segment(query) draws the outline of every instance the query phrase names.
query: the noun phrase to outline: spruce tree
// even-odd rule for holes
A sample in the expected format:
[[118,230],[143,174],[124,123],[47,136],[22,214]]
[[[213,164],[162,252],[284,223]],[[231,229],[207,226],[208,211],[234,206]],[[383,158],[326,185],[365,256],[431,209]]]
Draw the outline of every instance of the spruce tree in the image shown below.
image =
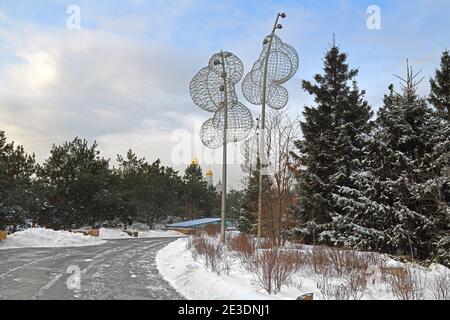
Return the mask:
[[435,78],[430,79],[431,90],[430,99],[430,103],[436,108],[438,115],[444,119],[448,122],[450,122],[450,54],[448,50],[447,50],[442,53],[440,70],[436,70]]
[[297,149],[296,154],[302,168],[299,183],[300,201],[297,215],[302,225],[298,230],[298,234],[308,242],[314,242],[319,239],[325,242],[331,242],[331,233],[334,219],[345,213],[335,202],[333,195],[340,195],[342,188],[353,188],[354,184],[352,176],[361,170],[362,151],[365,141],[364,137],[369,133],[372,114],[371,108],[364,99],[365,92],[360,90],[355,79],[358,74],[358,69],[350,69],[347,63],[347,54],[341,53],[339,49],[334,43],[325,55],[323,74],[315,75],[314,82],[306,81],[302,82],[303,89],[315,97],[315,106],[306,107],[303,113],[304,119],[301,124],[303,139],[295,143]]
[[[434,107],[436,114],[440,117],[441,121],[439,128],[436,132],[435,137],[435,147],[431,159],[430,173],[440,177],[441,186],[440,191],[435,189],[433,194],[438,198],[442,207],[441,211],[447,211],[447,223],[450,219],[450,126],[450,52],[447,50],[442,53],[440,70],[436,70],[435,78],[430,80],[431,87],[430,102]],[[433,256],[438,261],[450,267],[450,222],[445,227],[445,220],[442,224],[447,232],[443,234],[441,238],[436,241]]]
[[394,90],[394,86],[389,86],[389,93],[385,96],[383,108],[379,111],[375,129],[368,139],[364,164],[366,170],[359,180],[361,187],[355,198],[357,201],[351,207],[359,209],[351,212],[341,225],[341,229],[351,230],[348,240],[350,246],[360,249],[370,249],[410,255],[414,258],[430,258],[435,250],[437,242],[441,240],[448,222],[447,210],[439,199],[442,177],[438,172],[442,172],[443,163],[435,160],[441,130],[440,122],[435,116],[426,99],[418,96],[416,92],[418,75],[408,66],[407,76],[403,81],[402,90],[398,93]]

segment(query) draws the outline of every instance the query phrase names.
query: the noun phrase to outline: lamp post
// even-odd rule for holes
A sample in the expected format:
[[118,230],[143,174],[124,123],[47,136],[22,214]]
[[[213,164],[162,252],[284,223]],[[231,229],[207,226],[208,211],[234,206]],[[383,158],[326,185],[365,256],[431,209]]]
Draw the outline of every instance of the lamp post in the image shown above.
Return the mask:
[[278,13],[277,17],[274,24],[273,29],[268,39],[266,38],[263,43],[264,45],[268,45],[267,55],[264,62],[262,90],[262,112],[261,116],[259,152],[260,157],[259,180],[258,205],[258,228],[257,232],[258,240],[260,240],[262,231],[262,212],[263,190],[263,178],[266,174],[262,171],[267,169],[267,161],[265,151],[265,139],[266,117],[267,83],[267,78],[270,55],[274,36],[277,29],[282,29],[282,25],[278,23],[280,18],[286,18],[286,13]]
[[224,244],[226,240],[226,211],[227,189],[227,142],[228,120],[228,105],[227,76],[225,63],[225,59],[231,55],[229,53],[225,54],[221,50],[220,55],[220,60],[215,60],[214,63],[216,65],[222,64],[222,72],[221,77],[223,80],[223,87],[220,88],[220,91],[224,93],[224,98],[223,105],[224,111],[223,144],[223,152],[222,175],[222,188],[221,211],[221,240]]
[[238,101],[234,86],[243,78],[244,67],[240,59],[232,53],[221,51],[210,59],[208,66],[200,70],[192,80],[190,86],[191,97],[196,105],[208,112],[214,113],[213,118],[206,121],[203,125],[200,134],[203,144],[210,149],[216,149],[223,147],[222,179],[221,220],[221,239],[224,243],[226,239],[226,213],[227,191],[227,144],[230,142],[237,142],[246,139],[253,127],[253,120],[250,110]]

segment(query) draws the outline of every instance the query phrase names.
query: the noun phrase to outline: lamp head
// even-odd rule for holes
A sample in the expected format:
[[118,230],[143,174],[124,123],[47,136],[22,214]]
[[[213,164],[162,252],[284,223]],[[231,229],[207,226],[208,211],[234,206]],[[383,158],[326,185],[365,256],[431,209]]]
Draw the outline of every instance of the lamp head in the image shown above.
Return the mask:
[[285,13],[281,13],[280,16],[280,17],[284,19],[284,17],[285,19],[287,15]]
[[277,27],[277,29],[281,29],[284,27],[280,24],[278,24]]

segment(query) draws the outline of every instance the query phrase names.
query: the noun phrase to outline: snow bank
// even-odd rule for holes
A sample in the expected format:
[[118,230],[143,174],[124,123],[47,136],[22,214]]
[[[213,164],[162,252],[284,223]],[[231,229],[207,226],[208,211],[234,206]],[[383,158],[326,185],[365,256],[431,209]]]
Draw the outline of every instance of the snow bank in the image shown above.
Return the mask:
[[151,231],[147,231],[139,232],[139,237],[148,238],[167,237],[186,237],[185,235],[179,232],[172,230],[149,230]]
[[[170,237],[184,237],[185,235],[176,231],[153,230],[147,231],[138,231],[138,238],[149,238]],[[99,240],[100,239],[106,240],[111,239],[123,239],[132,238],[126,233],[119,229],[100,228]]]
[[97,238],[89,236],[85,236],[81,234],[77,234],[66,231],[56,231],[48,229],[38,228],[32,228],[9,235],[5,241],[0,241],[0,249],[22,248],[27,247],[67,247],[86,246],[103,244],[104,242]]
[[255,285],[251,276],[235,266],[233,266],[229,275],[222,274],[218,275],[206,269],[201,263],[197,262],[193,259],[190,251],[186,249],[187,239],[179,239],[159,251],[156,258],[158,270],[167,281],[181,294],[188,299],[195,300],[293,300],[302,294],[308,292],[313,292],[318,293],[314,283],[310,281],[304,281],[302,290],[295,288],[288,288],[277,295],[270,295],[259,289]]

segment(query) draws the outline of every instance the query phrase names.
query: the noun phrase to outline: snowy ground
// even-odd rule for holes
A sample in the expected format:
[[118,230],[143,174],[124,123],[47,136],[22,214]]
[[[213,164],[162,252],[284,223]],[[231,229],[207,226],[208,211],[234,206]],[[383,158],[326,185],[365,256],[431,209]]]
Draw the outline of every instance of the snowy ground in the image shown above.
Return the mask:
[[[117,229],[110,229],[102,228],[98,237],[85,236],[81,234],[73,233],[66,231],[55,231],[50,229],[38,228],[33,228],[18,232],[11,235],[9,235],[5,241],[0,241],[0,249],[24,248],[33,247],[48,248],[55,247],[74,247],[98,245],[106,243],[105,240],[120,239],[127,239],[132,238],[122,231]],[[140,238],[166,238],[183,237],[184,235],[175,231],[150,230],[148,231],[140,231],[138,234]]]
[[[167,231],[163,230],[150,230],[146,231],[138,231],[138,238],[165,238],[184,237],[185,235],[179,232],[170,230]],[[110,239],[116,239],[133,238],[121,230],[115,229],[101,228],[100,230],[99,239],[107,240]]]
[[[295,274],[292,284],[284,288],[276,295],[270,295],[258,286],[251,275],[242,268],[240,262],[236,257],[231,263],[231,270],[228,275],[224,273],[219,275],[209,270],[201,263],[194,260],[191,253],[186,247],[188,239],[179,239],[158,252],[156,259],[158,268],[163,277],[186,298],[202,300],[206,299],[243,300],[262,300],[267,299],[294,300],[301,295],[307,293],[314,293],[314,300],[320,300],[326,298],[318,288],[319,276],[307,268]],[[430,285],[435,277],[444,273],[450,275],[450,270],[440,265],[434,264],[429,269],[417,266],[411,267],[420,278],[422,283],[425,287]],[[378,286],[368,287],[364,293],[362,300],[392,300],[396,298],[389,292],[386,284],[379,282]],[[406,266],[400,263],[385,257],[387,266]],[[426,287],[424,299],[433,299],[432,287]]]
[[103,244],[105,242],[98,238],[73,233],[66,231],[56,231],[48,229],[38,228],[32,228],[9,235],[5,241],[0,241],[0,249],[6,249],[30,247],[70,247],[87,246]]
[[49,300],[95,300],[104,299],[113,300],[117,299],[124,300],[155,300],[184,299],[181,295],[167,283],[159,273],[156,267],[155,257],[157,252],[175,238],[147,238],[145,239],[119,239],[106,241],[102,245],[65,248],[25,248],[0,250],[0,300],[18,299]]

